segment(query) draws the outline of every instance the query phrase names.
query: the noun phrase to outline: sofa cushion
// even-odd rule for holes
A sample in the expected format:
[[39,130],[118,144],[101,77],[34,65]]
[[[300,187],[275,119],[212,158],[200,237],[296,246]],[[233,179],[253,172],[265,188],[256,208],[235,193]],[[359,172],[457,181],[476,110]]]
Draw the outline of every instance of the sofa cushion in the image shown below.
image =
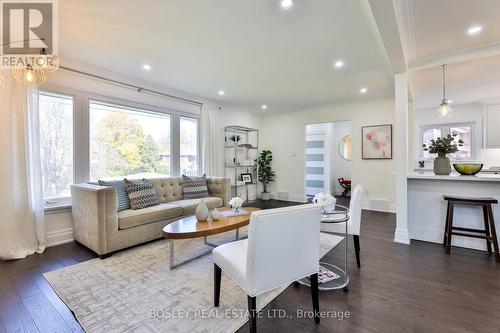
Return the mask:
[[121,230],[135,227],[146,224],[153,223],[159,221],[165,220],[182,216],[182,209],[180,206],[167,203],[163,203],[165,204],[161,204],[149,207],[138,210],[134,210],[130,209],[118,212],[118,226]]
[[189,177],[184,175],[182,176],[183,180],[182,190],[183,194],[183,199],[196,199],[208,197],[209,193],[207,184],[207,180],[205,176],[199,177]]
[[116,180],[112,181],[98,180],[98,184],[101,186],[110,186],[115,188],[117,196],[118,204],[118,211],[120,211],[125,210],[130,208],[130,203],[128,195],[125,184],[123,180]]
[[160,204],[160,202],[151,182],[146,179],[131,181],[125,178],[124,180],[129,198],[130,202],[130,206],[132,210],[140,209]]
[[181,182],[181,178],[177,177],[164,177],[160,178],[154,178],[150,179],[153,185],[158,197],[160,202],[164,203],[183,199],[182,194]]
[[[182,207],[182,214],[185,216],[194,214],[196,209],[198,205],[202,199],[184,199],[186,200],[180,200],[171,202],[169,203],[177,206]],[[219,207],[223,206],[223,200],[218,197],[207,197],[203,199],[203,200],[209,209],[219,208]]]

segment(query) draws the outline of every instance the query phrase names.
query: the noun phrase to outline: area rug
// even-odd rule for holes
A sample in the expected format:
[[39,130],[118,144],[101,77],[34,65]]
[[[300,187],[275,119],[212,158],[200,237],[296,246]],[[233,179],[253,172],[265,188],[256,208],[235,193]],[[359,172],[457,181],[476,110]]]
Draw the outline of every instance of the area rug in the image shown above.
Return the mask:
[[[213,262],[210,254],[171,271],[169,269],[169,252],[168,241],[161,240],[120,252],[107,259],[95,259],[44,274],[44,276],[59,296],[73,312],[85,331],[90,333],[135,332],[234,332],[247,322],[247,297],[243,290],[223,273],[221,299],[219,308],[213,308]],[[207,250],[201,239],[175,241],[175,256],[179,260]],[[321,233],[320,253],[322,257],[344,239],[334,235]],[[257,297],[257,306],[260,310],[284,290],[285,286],[270,291]],[[234,239],[234,232],[210,237],[211,243],[223,243]],[[244,236],[247,232],[243,228],[240,235]]]

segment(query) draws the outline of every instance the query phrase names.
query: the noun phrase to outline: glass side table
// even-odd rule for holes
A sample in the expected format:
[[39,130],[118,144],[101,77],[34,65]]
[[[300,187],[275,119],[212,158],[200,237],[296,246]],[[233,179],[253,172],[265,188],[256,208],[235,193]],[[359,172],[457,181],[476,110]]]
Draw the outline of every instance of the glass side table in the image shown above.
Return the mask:
[[[344,223],[345,225],[344,240],[345,244],[344,259],[344,263],[343,267],[320,261],[320,265],[339,276],[329,282],[319,283],[318,288],[321,290],[328,290],[343,289],[344,291],[348,291],[349,276],[347,272],[348,230],[349,210],[347,207],[340,205],[336,205],[335,210],[329,213],[322,213],[321,219],[321,223],[329,224],[332,223]],[[310,281],[308,277],[297,281],[299,283],[310,287]]]

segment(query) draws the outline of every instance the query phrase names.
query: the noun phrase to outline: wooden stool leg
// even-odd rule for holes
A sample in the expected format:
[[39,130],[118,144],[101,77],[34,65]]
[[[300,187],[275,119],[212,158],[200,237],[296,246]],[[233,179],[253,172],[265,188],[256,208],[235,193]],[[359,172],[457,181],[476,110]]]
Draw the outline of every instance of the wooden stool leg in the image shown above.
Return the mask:
[[445,225],[444,231],[443,246],[446,246],[447,244],[447,237],[449,221],[449,217],[450,207],[451,205],[449,201],[448,201],[446,214]]
[[454,208],[454,204],[453,202],[449,202],[449,209],[448,216],[447,233],[446,252],[448,254],[450,254],[451,249],[452,231],[453,224]]
[[491,234],[492,234],[493,240],[492,240],[495,253],[497,263],[498,262],[500,262],[500,252],[497,237],[493,213],[491,204],[488,204],[487,210],[488,212],[490,226]]
[[[484,224],[485,226],[486,236],[491,236],[490,229],[490,223],[488,213],[487,205],[484,205],[483,208]],[[487,250],[490,254],[492,251],[491,244],[490,240],[486,239]]]

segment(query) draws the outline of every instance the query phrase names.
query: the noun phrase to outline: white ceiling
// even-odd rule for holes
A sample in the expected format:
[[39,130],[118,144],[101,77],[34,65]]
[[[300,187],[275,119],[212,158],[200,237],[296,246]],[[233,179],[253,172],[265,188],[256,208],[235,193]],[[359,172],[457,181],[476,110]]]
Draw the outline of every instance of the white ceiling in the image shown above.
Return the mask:
[[[268,104],[268,111],[291,111],[311,106],[394,96],[392,85],[387,75],[387,65],[375,42],[358,0],[296,0],[293,9],[286,11],[281,10],[278,0],[153,0],[149,1],[91,0],[59,0],[60,20],[60,53],[62,57],[209,98],[260,110],[260,104]],[[336,59],[343,59],[346,67],[335,71],[333,64]],[[151,72],[145,72],[141,67],[145,62],[152,66]],[[368,87],[368,93],[362,97],[359,92],[360,87]],[[221,88],[227,93],[222,98],[216,94]]]
[[[409,67],[418,69],[410,72],[410,80],[415,108],[421,108],[438,107],[442,98],[442,87],[441,64],[448,63],[447,76],[447,97],[453,100],[455,104],[475,103],[500,97],[500,22],[499,18],[500,8],[500,0],[395,0],[408,11],[402,14],[403,26],[407,27],[406,50]],[[483,27],[481,33],[475,36],[469,36],[466,31],[475,24]]]
[[[437,54],[441,54],[463,49],[476,47],[490,43],[500,41],[500,22],[499,18],[500,10],[500,1],[496,0],[411,0],[413,19],[415,47],[415,54],[417,58],[432,56]],[[484,28],[480,35],[471,37],[466,34],[469,27],[480,24]]]

